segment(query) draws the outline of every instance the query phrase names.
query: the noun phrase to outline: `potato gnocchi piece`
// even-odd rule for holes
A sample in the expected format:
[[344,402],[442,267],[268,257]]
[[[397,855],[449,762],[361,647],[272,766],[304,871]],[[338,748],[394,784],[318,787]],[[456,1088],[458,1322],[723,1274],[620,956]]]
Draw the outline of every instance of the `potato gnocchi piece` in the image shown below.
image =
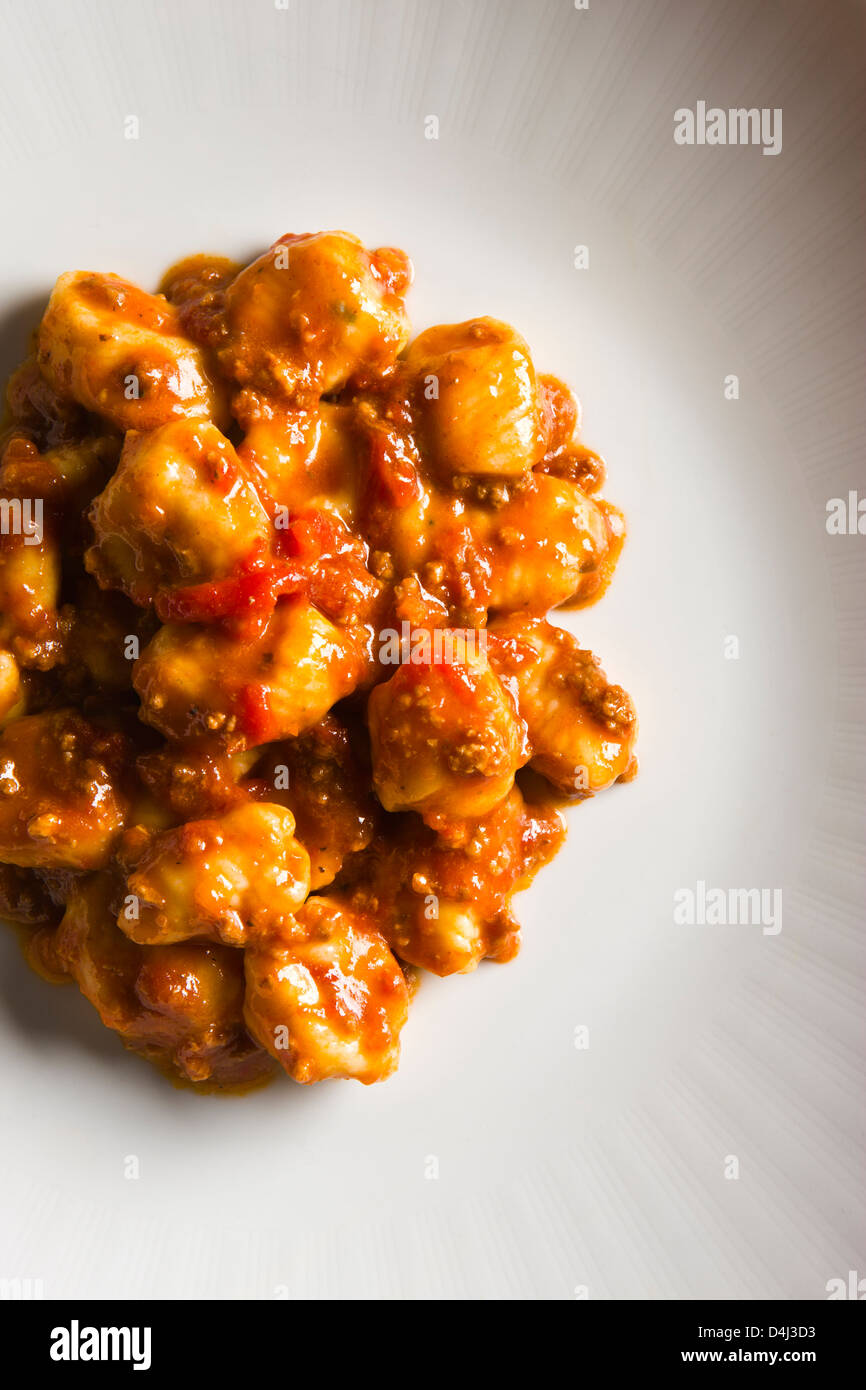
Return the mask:
[[0,536],[0,645],[10,650],[20,667],[48,670],[60,659],[62,647],[58,610],[61,575],[60,549],[53,529],[43,511],[36,511],[34,498],[0,498],[0,509],[8,519]]
[[346,887],[352,905],[368,913],[400,959],[442,976],[473,971],[484,957],[501,962],[511,960],[519,948],[519,927],[509,909],[511,894],[527,886],[538,869],[552,858],[565,836],[562,818],[550,805],[527,803],[516,785],[505,800],[484,818],[464,821],[457,818],[442,826],[437,836],[412,814],[393,819],[352,867]]
[[[517,768],[526,760],[525,731],[513,699],[490,667],[473,634],[445,630],[430,634],[432,654],[425,660],[404,662],[390,679],[371,691],[368,708],[375,791],[387,811],[417,810],[434,829],[442,817],[483,816],[506,798],[511,789]],[[440,643],[438,660],[434,641]]]
[[245,951],[246,988],[245,1019],[250,1033],[295,1080],[305,1085],[328,1078],[353,1078],[367,1085],[384,1079],[396,1069],[399,1058],[399,1036],[408,1016],[408,991],[404,975],[382,936],[367,918],[337,897],[323,895],[310,898],[297,915],[297,931],[289,937],[254,944]]
[[539,614],[564,603],[582,601],[595,593],[614,545],[621,536],[622,521],[618,513],[583,494],[573,483],[543,474],[534,474],[530,482],[497,511],[473,509],[469,518],[475,535],[487,545],[491,568],[489,599],[490,610],[503,612],[526,611]]
[[637,717],[631,697],[619,686],[608,683],[598,658],[580,646],[574,635],[543,620],[513,615],[491,624],[490,664],[515,686],[520,712],[527,724],[532,752],[531,765],[564,793],[588,796],[605,789],[634,771],[633,751],[637,735]]
[[557,377],[548,374],[538,376],[539,402],[544,421],[545,449],[543,458],[536,466],[548,471],[547,467],[568,448],[580,423],[581,411],[579,403],[569,387]]
[[9,651],[0,649],[0,729],[25,711],[26,697],[19,667],[14,657]]
[[89,877],[72,888],[61,926],[43,942],[43,957],[52,971],[63,970],[77,982],[82,993],[97,1010],[105,1026],[119,1033],[125,1045],[158,1063],[172,1068],[189,1081],[235,1086],[251,1082],[272,1069],[269,1059],[250,1039],[242,1019],[244,986],[242,954],[223,946],[194,942],[142,947],[129,940],[115,925],[116,886],[109,874]]
[[37,334],[37,361],[44,376],[61,397],[71,398],[120,429],[150,430],[182,416],[214,419],[218,424],[226,421],[225,405],[206,369],[200,349],[181,335],[178,311],[162,297],[150,295],[116,275],[76,271],[59,276]]
[[0,468],[0,491],[21,497],[41,498],[54,515],[63,514],[64,533],[75,532],[82,511],[105,484],[117,464],[122,441],[116,436],[88,434],[81,438],[60,443],[41,453],[31,438],[21,435],[13,435],[4,451]]
[[274,537],[272,524],[232,445],[209,420],[184,419],[170,422],[148,433],[128,431],[117,471],[91,506],[90,517],[96,540],[85,554],[85,565],[103,588],[119,588],[138,604],[149,604],[160,590],[224,578],[252,555],[269,553]]
[[622,543],[623,523],[617,510],[588,496],[570,481],[534,472],[513,481],[491,484],[496,493],[479,502],[475,490],[452,493],[427,481],[416,496],[402,507],[379,507],[367,518],[373,547],[387,556],[394,576],[402,578],[413,574],[463,622],[483,625],[488,611],[527,611],[540,614],[560,604],[585,602],[608,582]]
[[116,922],[129,938],[142,944],[169,943],[202,936],[235,947],[292,927],[292,914],[302,905],[310,889],[310,856],[294,837],[295,821],[290,811],[281,806],[250,801],[232,808],[220,817],[195,820],[158,834],[148,843],[127,880],[127,897]]
[[261,479],[265,492],[277,503],[288,507],[291,513],[314,510],[333,513],[349,526],[356,522],[362,480],[358,434],[354,426],[355,414],[353,407],[321,401],[315,408],[290,408],[252,421],[238,452],[239,457],[252,476]]
[[[299,397],[313,398],[338,389],[359,369],[378,372],[393,362],[408,340],[408,323],[402,299],[412,280],[412,264],[402,251],[386,247],[369,253],[357,238],[342,232],[324,232],[311,235],[286,235],[238,275],[225,292],[226,341],[218,353],[223,370],[245,391],[234,409],[245,424],[273,408],[274,398],[289,402]],[[271,397],[267,407],[261,396]]]
[[544,456],[546,440],[545,425],[533,363],[526,342],[508,325],[488,317],[453,325],[439,325],[426,330],[408,347],[404,365],[414,378],[415,415],[422,453],[441,477],[448,478],[455,474],[513,476],[528,472]]
[[172,265],[164,274],[157,290],[182,311],[181,318],[188,335],[196,342],[216,342],[219,336],[219,320],[222,303],[222,293],[243,267],[237,262],[225,257],[202,254],[193,254]]
[[125,735],[105,730],[87,721],[73,709],[22,716],[9,724],[0,735],[0,861],[18,866],[93,870],[106,865],[127,818],[128,798],[122,787],[124,770],[131,752]]
[[[365,495],[362,505],[362,526],[374,550],[387,556],[393,575],[402,578],[421,573],[424,567],[438,562],[443,573],[446,567],[445,555],[450,561],[455,536],[460,528],[466,507],[461,498],[422,482],[416,491],[403,505],[395,506],[389,497]],[[425,582],[430,587],[429,576]]]
[[208,625],[166,623],[141,654],[134,673],[134,685],[142,700],[141,717],[167,737],[177,739],[210,735],[235,751],[297,735],[318,722],[336,701],[351,693],[370,669],[369,632],[365,627],[338,628],[303,598],[288,598],[278,603],[263,634],[252,641],[239,641]]

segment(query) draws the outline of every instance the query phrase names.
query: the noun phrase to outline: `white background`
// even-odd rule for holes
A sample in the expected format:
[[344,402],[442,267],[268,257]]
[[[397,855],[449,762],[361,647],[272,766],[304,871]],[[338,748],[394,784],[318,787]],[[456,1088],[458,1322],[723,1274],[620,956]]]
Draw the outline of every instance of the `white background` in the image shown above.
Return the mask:
[[[417,269],[409,307],[415,327],[487,313],[515,323],[542,367],[569,380],[584,403],[584,438],[608,459],[607,495],[626,510],[630,537],[612,588],[599,606],[565,620],[635,697],[641,717],[640,778],[569,813],[569,845],[517,904],[525,941],[516,963],[445,981],[425,980],[406,1031],[400,1074],[382,1087],[277,1085],[243,1098],[198,1097],[175,1089],[119,1045],[73,989],[53,989],[26,970],[11,932],[0,942],[0,1276],[42,1278],[47,1297],[570,1297],[583,1285],[592,1297],[826,1297],[826,1281],[866,1267],[863,1213],[863,605],[866,537],[826,535],[826,500],[866,486],[863,463],[862,29],[855,6],[679,0],[508,3],[504,0],[288,0],[156,3],[151,0],[46,0],[26,8],[5,0],[0,65],[0,145],[6,206],[0,227],[0,366],[17,363],[56,274],[69,268],[110,269],[152,287],[170,262],[195,250],[250,256],[284,232],[339,227],[409,250]],[[722,106],[783,107],[783,152],[674,145],[673,111],[701,99]],[[782,888],[784,928],[675,926],[672,895],[701,879],[713,886]],[[590,269],[573,268],[574,245],[590,247]],[[124,1156],[140,1158],[140,1180],[124,1180]],[[740,376],[740,400],[723,398],[727,374]],[[126,116],[140,118],[140,139],[124,139]],[[574,1049],[576,1026],[589,1026],[589,1050]],[[724,659],[726,636],[739,637],[739,660]],[[726,1156],[739,1158],[739,1180],[724,1179]],[[429,114],[440,118],[439,140],[424,139]]]

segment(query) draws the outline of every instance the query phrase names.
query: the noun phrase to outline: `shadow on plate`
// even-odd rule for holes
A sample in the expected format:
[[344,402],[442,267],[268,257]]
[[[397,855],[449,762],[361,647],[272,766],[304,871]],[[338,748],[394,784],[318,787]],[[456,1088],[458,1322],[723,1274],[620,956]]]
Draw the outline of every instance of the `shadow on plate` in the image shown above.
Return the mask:
[[44,312],[51,290],[47,289],[43,294],[28,296],[0,312],[0,380],[3,386],[5,404],[5,388],[9,378],[30,352],[32,338]]
[[[37,1056],[40,1064],[49,1070],[61,1051],[66,1057],[72,1049],[78,1052],[84,1065],[96,1065],[107,1077],[124,1073],[125,1080],[146,1087],[170,1106],[182,1095],[194,1095],[199,1102],[203,1097],[220,1101],[236,1100],[281,1080],[278,1071],[263,1081],[237,1090],[208,1090],[166,1075],[156,1066],[124,1047],[118,1035],[105,1027],[88,1001],[83,997],[74,982],[56,985],[44,979],[28,965],[21,948],[21,929],[0,922],[0,1012],[4,1017],[7,1033],[17,1035],[19,1048]],[[281,1104],[302,1089],[284,1082]],[[7,1065],[17,1049],[10,1037],[4,1048]]]

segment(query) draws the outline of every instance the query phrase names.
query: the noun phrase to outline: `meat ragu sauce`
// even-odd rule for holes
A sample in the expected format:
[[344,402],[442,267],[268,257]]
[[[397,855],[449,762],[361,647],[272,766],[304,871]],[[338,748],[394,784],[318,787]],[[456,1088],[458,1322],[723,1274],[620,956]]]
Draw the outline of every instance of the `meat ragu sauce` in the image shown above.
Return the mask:
[[628,695],[607,681],[595,657],[544,616],[552,608],[597,600],[609,579],[625,533],[620,513],[596,496],[605,474],[601,458],[575,440],[577,404],[565,385],[537,373],[523,339],[492,318],[430,328],[412,341],[404,305],[413,267],[401,250],[369,251],[345,232],[284,237],[248,267],[201,255],[173,267],[154,296],[111,274],[72,272],[58,279],[28,359],[10,381],[0,480],[0,915],[24,925],[28,958],[51,980],[71,978],[127,1045],[197,1085],[245,1086],[280,1066],[298,1082],[348,1076],[370,1084],[395,1070],[416,966],[443,976],[514,957],[519,939],[510,899],[558,849],[564,833],[558,802],[589,796],[633,775],[636,716]]

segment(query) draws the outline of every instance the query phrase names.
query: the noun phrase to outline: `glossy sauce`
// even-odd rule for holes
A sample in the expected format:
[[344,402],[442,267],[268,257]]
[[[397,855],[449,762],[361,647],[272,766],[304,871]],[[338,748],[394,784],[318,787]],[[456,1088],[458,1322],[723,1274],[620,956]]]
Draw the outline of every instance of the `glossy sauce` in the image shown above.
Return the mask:
[[576,438],[579,407],[564,383],[537,373],[528,345],[509,325],[487,318],[431,328],[412,340],[404,301],[414,273],[405,253],[336,232],[284,236],[248,266],[205,254],[177,262],[153,296],[117,276],[74,271],[59,278],[28,359],[10,381],[0,463],[0,494],[8,517],[38,499],[43,512],[38,540],[9,525],[0,537],[0,913],[20,925],[29,961],[49,980],[72,979],[121,1039],[184,1086],[243,1091],[282,1071],[304,1084],[335,1076],[374,1082],[391,1074],[420,969],[444,975],[515,956],[520,938],[511,900],[563,843],[561,802],[588,797],[634,775],[637,718],[627,693],[608,682],[596,658],[546,618],[550,608],[596,603],[610,583],[626,532],[621,512],[598,496],[605,464]]

